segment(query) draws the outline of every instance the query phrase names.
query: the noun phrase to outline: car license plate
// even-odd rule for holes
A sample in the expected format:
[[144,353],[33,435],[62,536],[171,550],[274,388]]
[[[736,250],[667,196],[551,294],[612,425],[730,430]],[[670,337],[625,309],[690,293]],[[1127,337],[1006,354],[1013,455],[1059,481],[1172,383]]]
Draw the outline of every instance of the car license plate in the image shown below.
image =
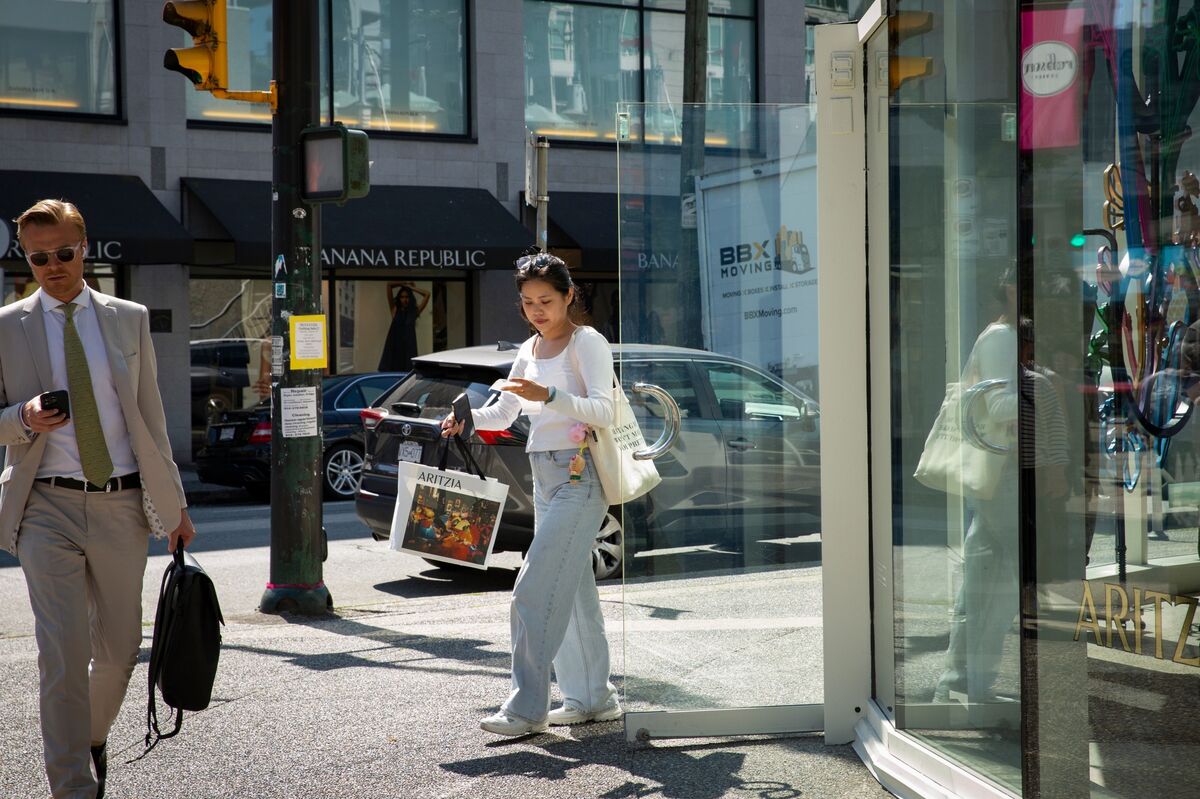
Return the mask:
[[423,449],[422,445],[416,442],[405,441],[400,443],[399,447],[398,458],[399,461],[406,461],[420,463]]
[[228,441],[233,440],[237,429],[233,427],[228,427],[220,429],[219,441]]

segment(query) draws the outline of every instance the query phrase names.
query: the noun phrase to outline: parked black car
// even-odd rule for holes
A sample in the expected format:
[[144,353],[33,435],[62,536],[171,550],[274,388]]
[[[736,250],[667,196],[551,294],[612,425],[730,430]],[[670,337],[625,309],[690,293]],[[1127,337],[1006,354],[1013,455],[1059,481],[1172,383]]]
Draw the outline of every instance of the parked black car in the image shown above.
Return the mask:
[[[376,403],[396,386],[406,373],[384,372],[358,375],[343,375],[324,378],[322,385],[323,433],[322,479],[325,497],[329,499],[352,499],[358,490],[363,461],[362,425],[359,415],[360,410]],[[221,411],[208,427],[204,446],[196,453],[195,462],[199,480],[213,484],[245,487],[253,496],[264,497],[269,493],[270,477],[271,416],[269,402],[264,401],[249,409]]]
[[[620,509],[611,508],[597,534],[593,557],[598,580],[620,572],[624,534],[634,537],[638,550],[718,542],[740,547],[743,530],[762,540],[817,532],[817,524],[797,525],[798,508],[814,523],[819,514],[819,410],[815,401],[771,375],[737,359],[705,351],[665,346],[617,345],[613,349],[623,386],[646,381],[667,390],[680,408],[681,430],[674,447],[655,462],[664,482],[648,497],[625,505],[624,521],[634,528],[623,532]],[[395,502],[398,460],[437,464],[442,444],[438,428],[454,397],[465,390],[475,408],[493,402],[499,394],[491,386],[508,376],[515,354],[515,347],[470,347],[417,357],[411,374],[376,406],[362,411],[366,457],[355,511],[378,541],[389,537]],[[525,551],[531,542],[533,525],[532,482],[525,446],[529,423],[523,415],[507,431],[478,431],[471,448],[483,471],[511,487],[495,545],[495,551]],[[657,438],[663,428],[661,405],[641,393],[628,393],[648,442]],[[461,467],[452,449],[448,464]]]
[[258,339],[240,338],[199,339],[190,343],[191,411],[193,427],[202,427],[222,412],[243,406],[244,393],[250,390],[253,364],[256,368],[263,342]]

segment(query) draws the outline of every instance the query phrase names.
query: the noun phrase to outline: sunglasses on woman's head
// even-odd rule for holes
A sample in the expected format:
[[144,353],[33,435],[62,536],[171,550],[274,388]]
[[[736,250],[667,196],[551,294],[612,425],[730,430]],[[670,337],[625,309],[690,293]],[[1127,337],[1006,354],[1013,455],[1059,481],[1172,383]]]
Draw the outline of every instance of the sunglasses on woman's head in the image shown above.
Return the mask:
[[54,250],[42,251],[27,253],[26,257],[29,263],[37,267],[45,267],[49,262],[52,253],[59,263],[69,263],[73,261],[82,243],[78,241],[76,244]]
[[551,264],[553,256],[542,253],[540,254],[523,256],[517,260],[516,265],[518,271],[526,271],[530,269],[542,268]]

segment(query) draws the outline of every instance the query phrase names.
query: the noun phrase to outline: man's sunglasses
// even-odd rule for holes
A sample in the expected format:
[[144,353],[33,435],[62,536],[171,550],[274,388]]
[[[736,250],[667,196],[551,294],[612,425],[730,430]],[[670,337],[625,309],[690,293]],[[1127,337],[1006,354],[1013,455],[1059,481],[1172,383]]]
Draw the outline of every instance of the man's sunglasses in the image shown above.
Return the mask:
[[59,248],[55,250],[32,252],[26,254],[26,258],[31,265],[38,267],[45,267],[49,262],[52,253],[59,263],[69,263],[74,260],[83,242],[77,242],[76,244],[66,247]]

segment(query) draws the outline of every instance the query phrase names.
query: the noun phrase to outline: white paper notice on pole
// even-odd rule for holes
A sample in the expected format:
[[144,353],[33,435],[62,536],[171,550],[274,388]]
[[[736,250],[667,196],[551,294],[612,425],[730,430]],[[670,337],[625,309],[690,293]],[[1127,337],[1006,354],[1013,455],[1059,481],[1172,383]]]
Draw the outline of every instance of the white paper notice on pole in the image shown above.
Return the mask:
[[316,387],[299,387],[295,388],[281,388],[280,417],[282,437],[287,438],[298,438],[318,435],[319,431]]

